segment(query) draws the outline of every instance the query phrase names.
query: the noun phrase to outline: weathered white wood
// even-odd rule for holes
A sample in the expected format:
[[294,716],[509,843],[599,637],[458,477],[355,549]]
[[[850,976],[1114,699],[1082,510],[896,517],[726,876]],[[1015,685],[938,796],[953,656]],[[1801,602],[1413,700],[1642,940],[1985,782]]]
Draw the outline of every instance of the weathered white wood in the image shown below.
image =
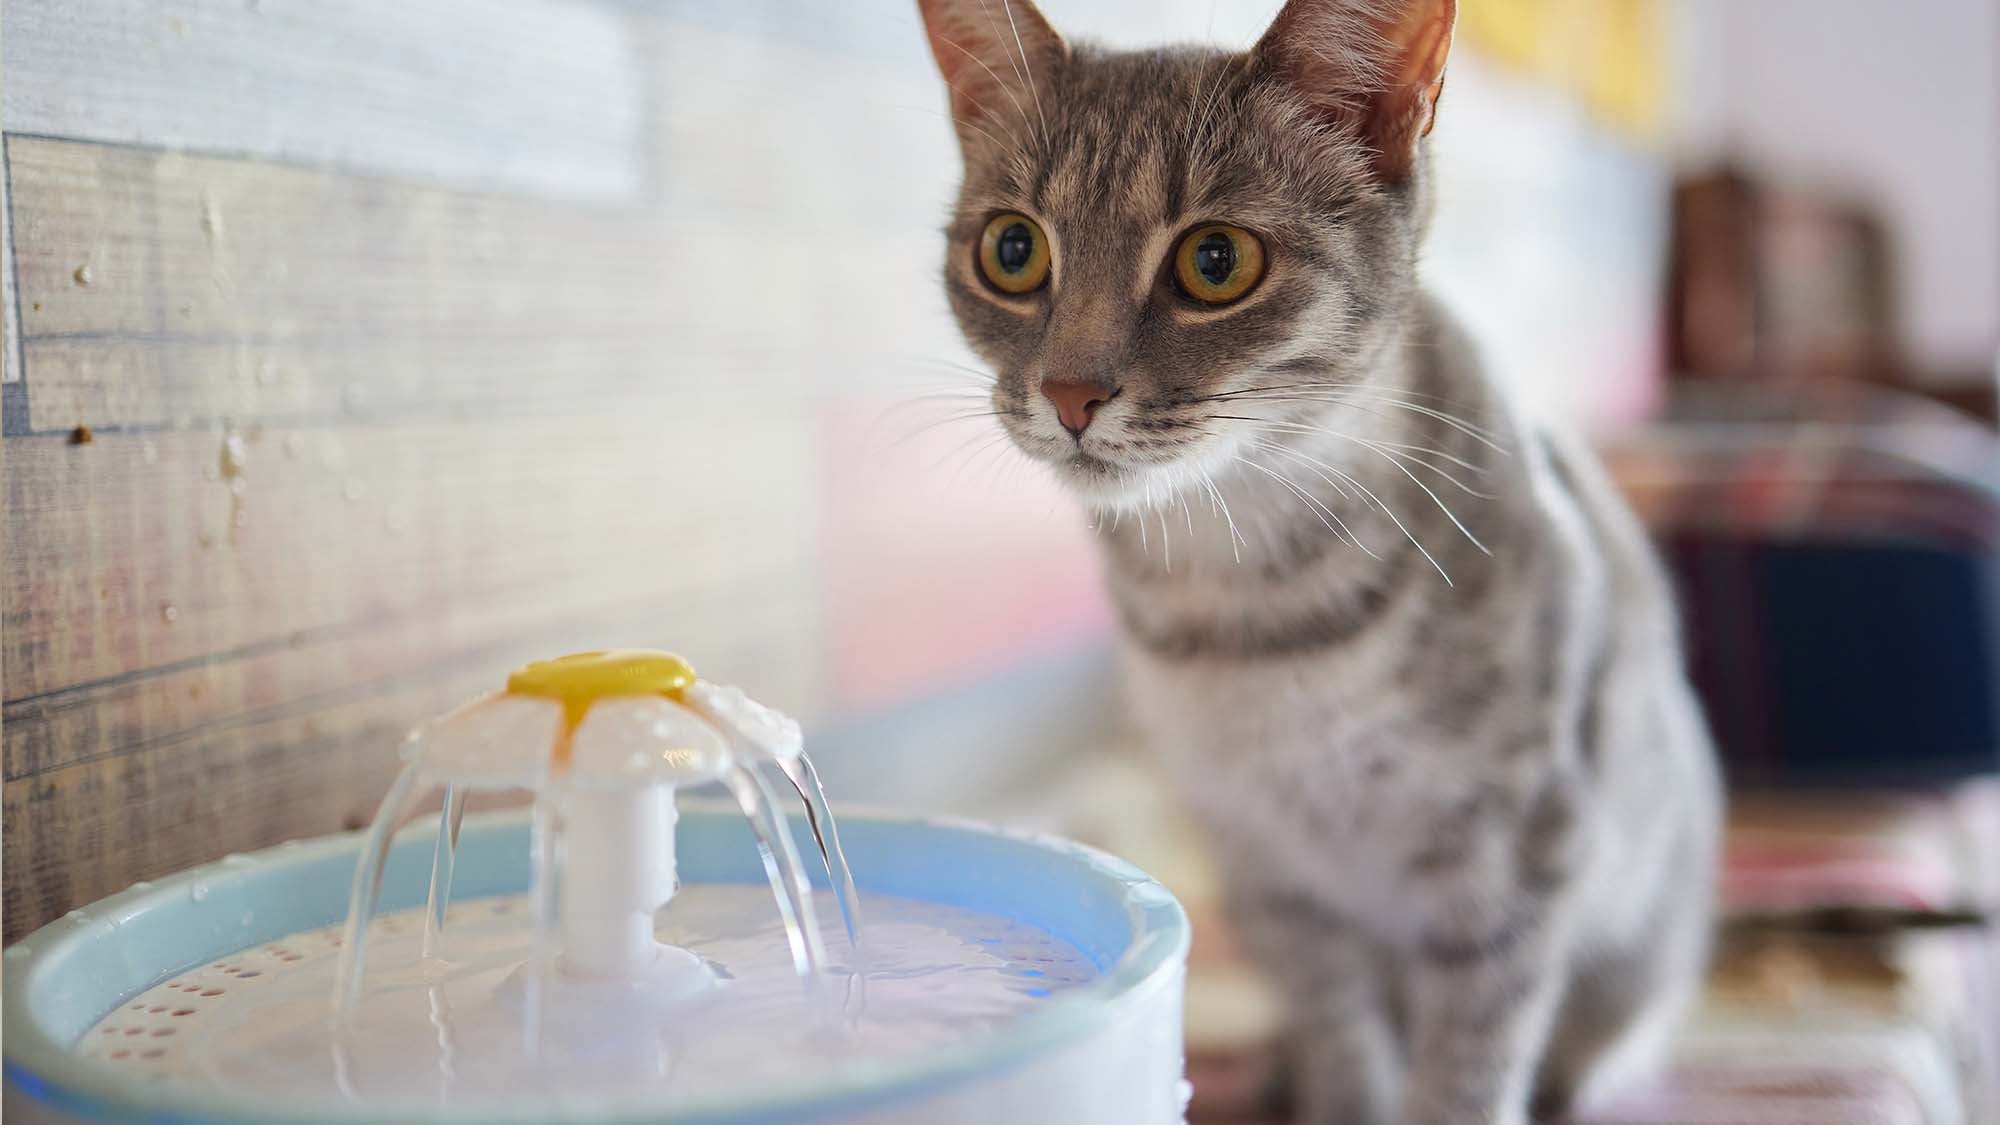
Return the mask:
[[610,5],[511,0],[5,0],[5,88],[0,120],[6,132],[185,149],[298,162],[474,189],[593,201],[620,201],[636,196],[642,181],[642,80],[626,15]]
[[4,331],[0,334],[0,383],[12,383],[21,379],[20,327],[17,312],[11,215],[11,199],[7,177],[0,175],[0,306],[5,307],[0,319],[4,321]]

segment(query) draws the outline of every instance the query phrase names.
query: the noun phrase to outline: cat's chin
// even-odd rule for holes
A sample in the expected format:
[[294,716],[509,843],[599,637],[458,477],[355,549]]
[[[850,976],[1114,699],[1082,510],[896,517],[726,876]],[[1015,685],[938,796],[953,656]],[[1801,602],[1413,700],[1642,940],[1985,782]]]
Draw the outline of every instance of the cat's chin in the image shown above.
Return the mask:
[[1050,465],[1061,484],[1091,507],[1108,508],[1121,506],[1134,502],[1145,490],[1145,471],[1132,469],[1080,452]]
[[1059,482],[1090,508],[1101,511],[1135,510],[1157,501],[1168,491],[1161,470],[1151,466],[1125,466],[1081,453],[1051,465]]
[[1169,462],[1119,463],[1078,451],[1060,460],[1045,460],[1058,482],[1088,508],[1103,515],[1153,511],[1192,496],[1198,496],[1215,473],[1222,472],[1233,458],[1233,448],[1229,443],[1211,441]]

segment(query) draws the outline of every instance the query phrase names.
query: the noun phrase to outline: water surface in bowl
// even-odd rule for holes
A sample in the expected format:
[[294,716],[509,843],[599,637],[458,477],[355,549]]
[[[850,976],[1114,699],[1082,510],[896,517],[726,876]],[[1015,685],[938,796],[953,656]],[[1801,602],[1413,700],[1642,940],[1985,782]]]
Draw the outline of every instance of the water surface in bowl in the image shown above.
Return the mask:
[[[821,985],[835,992],[817,1017],[806,1001],[767,887],[699,884],[685,887],[659,918],[658,937],[704,958],[717,983],[697,997],[663,1005],[638,987],[552,975],[538,1021],[522,1009],[537,994],[521,986],[532,944],[527,900],[515,896],[454,904],[441,959],[421,958],[422,909],[382,916],[371,927],[367,990],[350,1033],[336,1037],[329,1019],[341,933],[337,925],[254,947],[172,978],[119,1006],[82,1037],[75,1049],[90,1059],[160,1081],[294,1102],[379,1105],[475,1105],[535,1097],[643,1098],[663,1106],[819,1079],[855,1063],[909,1058],[1007,1022],[1099,974],[1087,955],[1056,936],[989,913],[871,894],[863,973],[840,963]],[[837,920],[825,940],[837,962],[848,960]],[[829,895],[817,917],[839,918]],[[538,1042],[522,1033],[539,1022]]]

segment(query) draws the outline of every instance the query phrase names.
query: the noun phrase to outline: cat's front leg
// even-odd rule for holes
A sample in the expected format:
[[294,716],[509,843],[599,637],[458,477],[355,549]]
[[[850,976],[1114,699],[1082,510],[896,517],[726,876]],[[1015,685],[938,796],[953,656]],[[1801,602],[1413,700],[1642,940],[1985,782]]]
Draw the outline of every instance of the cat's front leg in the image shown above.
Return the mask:
[[1471,918],[1434,929],[1422,939],[1407,968],[1408,1067],[1404,1083],[1401,1121],[1406,1125],[1525,1125],[1535,1069],[1545,1048],[1562,987],[1563,946],[1553,911],[1544,904],[1517,905],[1496,923],[1483,908]]
[[1386,956],[1376,944],[1303,898],[1281,895],[1250,900],[1239,894],[1235,910],[1238,928],[1259,959],[1284,986],[1295,1051],[1293,1093],[1296,1121],[1303,1125],[1393,1125],[1400,1068],[1397,1036],[1384,983]]

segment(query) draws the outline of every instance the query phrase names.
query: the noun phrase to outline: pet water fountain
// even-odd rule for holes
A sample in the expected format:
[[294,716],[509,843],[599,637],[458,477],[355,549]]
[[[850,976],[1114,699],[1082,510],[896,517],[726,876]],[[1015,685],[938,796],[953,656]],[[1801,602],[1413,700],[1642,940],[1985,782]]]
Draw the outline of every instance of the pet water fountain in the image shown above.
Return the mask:
[[[1180,1012],[1188,929],[1182,910],[1159,885],[1125,863],[1076,845],[943,822],[850,817],[838,832],[795,723],[660,652],[586,653],[523,667],[499,690],[417,729],[404,745],[405,766],[366,832],[284,845],[136,886],[43,928],[5,952],[6,1110],[20,1120],[613,1121],[1174,1122],[1184,1115]],[[469,792],[528,790],[531,810],[466,817]],[[677,789],[719,783],[735,806],[676,808]],[[437,818],[398,832],[422,797],[441,790]],[[788,779],[806,815],[785,817],[773,775]],[[818,864],[803,863],[795,835],[812,841]]]

